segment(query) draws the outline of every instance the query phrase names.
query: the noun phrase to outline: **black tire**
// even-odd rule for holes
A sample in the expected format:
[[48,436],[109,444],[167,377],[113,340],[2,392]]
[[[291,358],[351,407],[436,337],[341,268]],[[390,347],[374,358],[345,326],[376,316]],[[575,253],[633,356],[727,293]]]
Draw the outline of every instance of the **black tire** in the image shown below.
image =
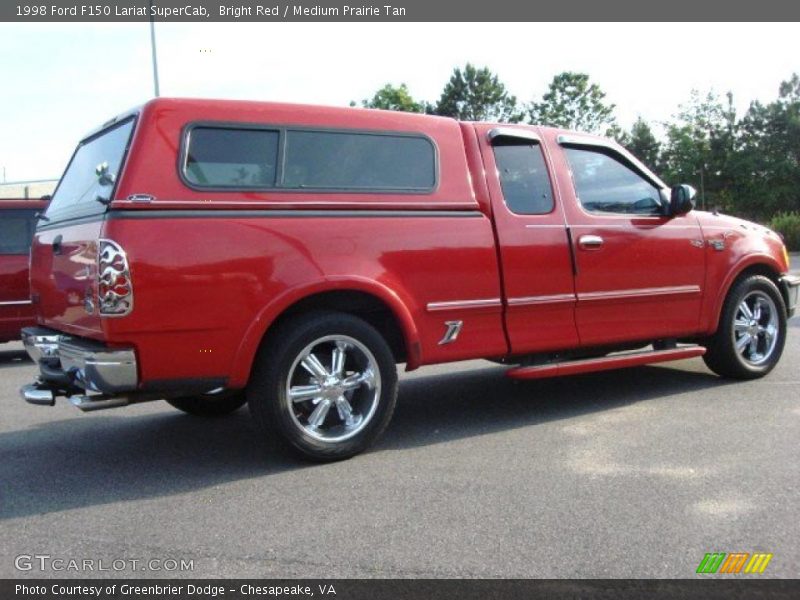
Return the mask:
[[[707,351],[703,358],[707,366],[720,376],[737,379],[755,379],[765,376],[776,366],[782,354],[786,336],[786,310],[784,301],[775,283],[765,276],[753,275],[742,278],[734,283],[724,303],[717,332],[705,342]],[[760,319],[747,318],[741,308],[743,303],[749,303],[751,299],[760,302],[761,308],[758,315]],[[773,324],[776,330],[772,336],[757,331],[767,324]],[[744,331],[744,322],[750,322],[751,331]],[[737,349],[737,342],[745,342],[741,351]],[[751,351],[753,337],[755,337],[755,351]],[[774,344],[770,341],[774,336]]]
[[243,406],[246,402],[246,397],[243,391],[236,391],[224,394],[216,395],[202,395],[191,397],[170,398],[166,400],[172,406],[190,415],[204,417],[218,417],[230,414]]
[[[318,462],[326,462],[347,459],[363,451],[376,441],[388,425],[395,408],[397,393],[397,371],[393,355],[386,341],[376,329],[362,319],[344,313],[332,312],[313,312],[280,324],[269,336],[258,353],[247,389],[248,406],[260,429],[268,436],[275,436],[303,458]],[[313,357],[325,371],[313,376],[307,366]],[[337,375],[334,354],[337,350],[343,358]],[[290,403],[290,388],[296,392],[309,390]]]

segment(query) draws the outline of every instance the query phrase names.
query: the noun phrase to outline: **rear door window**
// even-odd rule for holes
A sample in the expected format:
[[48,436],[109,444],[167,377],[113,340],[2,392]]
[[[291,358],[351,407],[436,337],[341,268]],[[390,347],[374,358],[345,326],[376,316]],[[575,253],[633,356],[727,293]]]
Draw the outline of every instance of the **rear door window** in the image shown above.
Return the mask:
[[515,143],[511,144],[494,144],[494,154],[505,202],[511,212],[524,215],[538,215],[550,213],[554,209],[554,204],[551,186],[541,149],[538,144],[524,143]]
[[134,126],[134,119],[130,118],[85,140],[79,145],[58,185],[45,216],[52,220],[89,216],[105,212],[107,202],[111,199]]

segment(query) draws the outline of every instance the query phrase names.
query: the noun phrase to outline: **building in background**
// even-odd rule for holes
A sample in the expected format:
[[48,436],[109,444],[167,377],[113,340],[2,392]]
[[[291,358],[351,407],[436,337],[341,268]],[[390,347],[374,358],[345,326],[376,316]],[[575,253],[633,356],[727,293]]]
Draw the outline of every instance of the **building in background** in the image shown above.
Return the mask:
[[58,179],[44,179],[42,180],[34,180],[0,183],[0,198],[38,199],[46,195],[52,195],[58,182]]

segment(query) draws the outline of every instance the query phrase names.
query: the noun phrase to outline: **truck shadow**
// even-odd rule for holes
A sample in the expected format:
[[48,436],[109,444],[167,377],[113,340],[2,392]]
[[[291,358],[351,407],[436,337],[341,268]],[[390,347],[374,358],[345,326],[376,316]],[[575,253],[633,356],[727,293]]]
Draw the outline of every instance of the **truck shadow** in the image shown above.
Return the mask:
[[29,363],[33,364],[25,350],[13,348],[14,349],[0,349],[0,368],[17,367],[25,363]]
[[[0,520],[96,505],[174,495],[244,479],[268,477],[284,471],[308,468],[347,468],[309,465],[287,455],[275,442],[259,437],[246,409],[225,418],[205,420],[184,415],[165,405],[163,412],[127,415],[110,411],[41,423],[24,430],[0,432]],[[633,404],[721,386],[728,383],[709,374],[666,367],[647,367],[534,382],[514,382],[504,376],[505,367],[492,366],[475,370],[419,376],[403,380],[394,420],[373,454],[352,460],[401,460],[398,451],[571,418]],[[131,406],[130,411],[145,410]]]

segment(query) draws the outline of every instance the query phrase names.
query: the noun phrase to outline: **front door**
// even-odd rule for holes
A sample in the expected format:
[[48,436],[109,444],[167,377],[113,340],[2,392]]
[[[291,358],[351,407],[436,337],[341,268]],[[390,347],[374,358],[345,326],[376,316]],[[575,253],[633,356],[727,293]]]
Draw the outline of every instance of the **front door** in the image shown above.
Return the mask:
[[703,236],[695,215],[666,216],[666,190],[658,179],[634,158],[617,147],[592,138],[558,136],[552,152],[571,179],[564,194],[565,209],[576,262],[576,321],[582,345],[587,346],[628,341],[672,338],[695,333],[698,329],[705,273]]

